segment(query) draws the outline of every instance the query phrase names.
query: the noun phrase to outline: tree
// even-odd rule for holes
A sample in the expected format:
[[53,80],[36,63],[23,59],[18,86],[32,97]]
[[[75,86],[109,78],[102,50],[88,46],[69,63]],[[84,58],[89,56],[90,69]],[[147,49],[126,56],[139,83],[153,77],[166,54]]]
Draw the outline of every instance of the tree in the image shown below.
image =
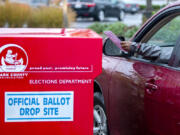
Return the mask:
[[151,17],[152,15],[152,0],[146,0],[146,7],[145,16],[147,19]]
[[63,0],[63,24],[66,29],[68,26],[68,22],[69,24],[67,15],[68,9],[67,4],[67,0]]

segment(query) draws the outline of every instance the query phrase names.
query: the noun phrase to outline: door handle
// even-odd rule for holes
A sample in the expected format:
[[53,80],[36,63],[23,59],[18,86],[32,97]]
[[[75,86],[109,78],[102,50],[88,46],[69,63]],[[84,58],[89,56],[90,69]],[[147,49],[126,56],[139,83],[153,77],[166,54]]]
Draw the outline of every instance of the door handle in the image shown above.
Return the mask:
[[145,83],[145,89],[147,94],[152,95],[155,91],[159,89],[157,85],[150,83]]
[[145,87],[148,89],[153,90],[153,91],[158,90],[158,86],[154,84],[150,83],[145,83]]

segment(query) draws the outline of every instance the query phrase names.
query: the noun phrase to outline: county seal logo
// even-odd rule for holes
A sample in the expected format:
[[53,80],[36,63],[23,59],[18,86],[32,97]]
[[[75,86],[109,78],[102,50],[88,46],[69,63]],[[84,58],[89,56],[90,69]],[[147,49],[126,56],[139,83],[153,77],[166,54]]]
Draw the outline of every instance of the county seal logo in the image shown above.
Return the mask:
[[28,64],[28,57],[26,51],[21,47],[15,44],[9,44],[5,45],[1,47],[0,48],[0,72],[23,72],[26,68]]

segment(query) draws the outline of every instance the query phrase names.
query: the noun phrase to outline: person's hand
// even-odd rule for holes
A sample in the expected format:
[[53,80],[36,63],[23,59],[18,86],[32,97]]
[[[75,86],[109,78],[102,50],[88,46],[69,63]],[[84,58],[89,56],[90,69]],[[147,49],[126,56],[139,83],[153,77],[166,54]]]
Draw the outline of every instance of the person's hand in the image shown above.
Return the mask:
[[121,45],[124,50],[126,51],[130,51],[130,47],[132,43],[133,42],[127,41],[121,41]]

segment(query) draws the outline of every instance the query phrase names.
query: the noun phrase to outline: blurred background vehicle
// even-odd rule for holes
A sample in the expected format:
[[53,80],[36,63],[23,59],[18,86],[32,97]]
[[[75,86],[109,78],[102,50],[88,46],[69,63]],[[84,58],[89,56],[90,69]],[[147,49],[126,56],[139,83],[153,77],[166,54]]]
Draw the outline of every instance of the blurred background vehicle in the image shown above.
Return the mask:
[[127,13],[131,13],[132,14],[136,13],[140,10],[140,6],[139,5],[136,1],[132,0],[120,0],[120,2],[124,11]]
[[77,13],[77,17],[92,17],[97,21],[104,21],[106,17],[115,17],[119,19],[117,20],[122,20],[124,17],[124,12],[121,8],[119,1],[115,0],[111,1],[107,0],[101,1],[103,0],[68,0],[68,5]]

